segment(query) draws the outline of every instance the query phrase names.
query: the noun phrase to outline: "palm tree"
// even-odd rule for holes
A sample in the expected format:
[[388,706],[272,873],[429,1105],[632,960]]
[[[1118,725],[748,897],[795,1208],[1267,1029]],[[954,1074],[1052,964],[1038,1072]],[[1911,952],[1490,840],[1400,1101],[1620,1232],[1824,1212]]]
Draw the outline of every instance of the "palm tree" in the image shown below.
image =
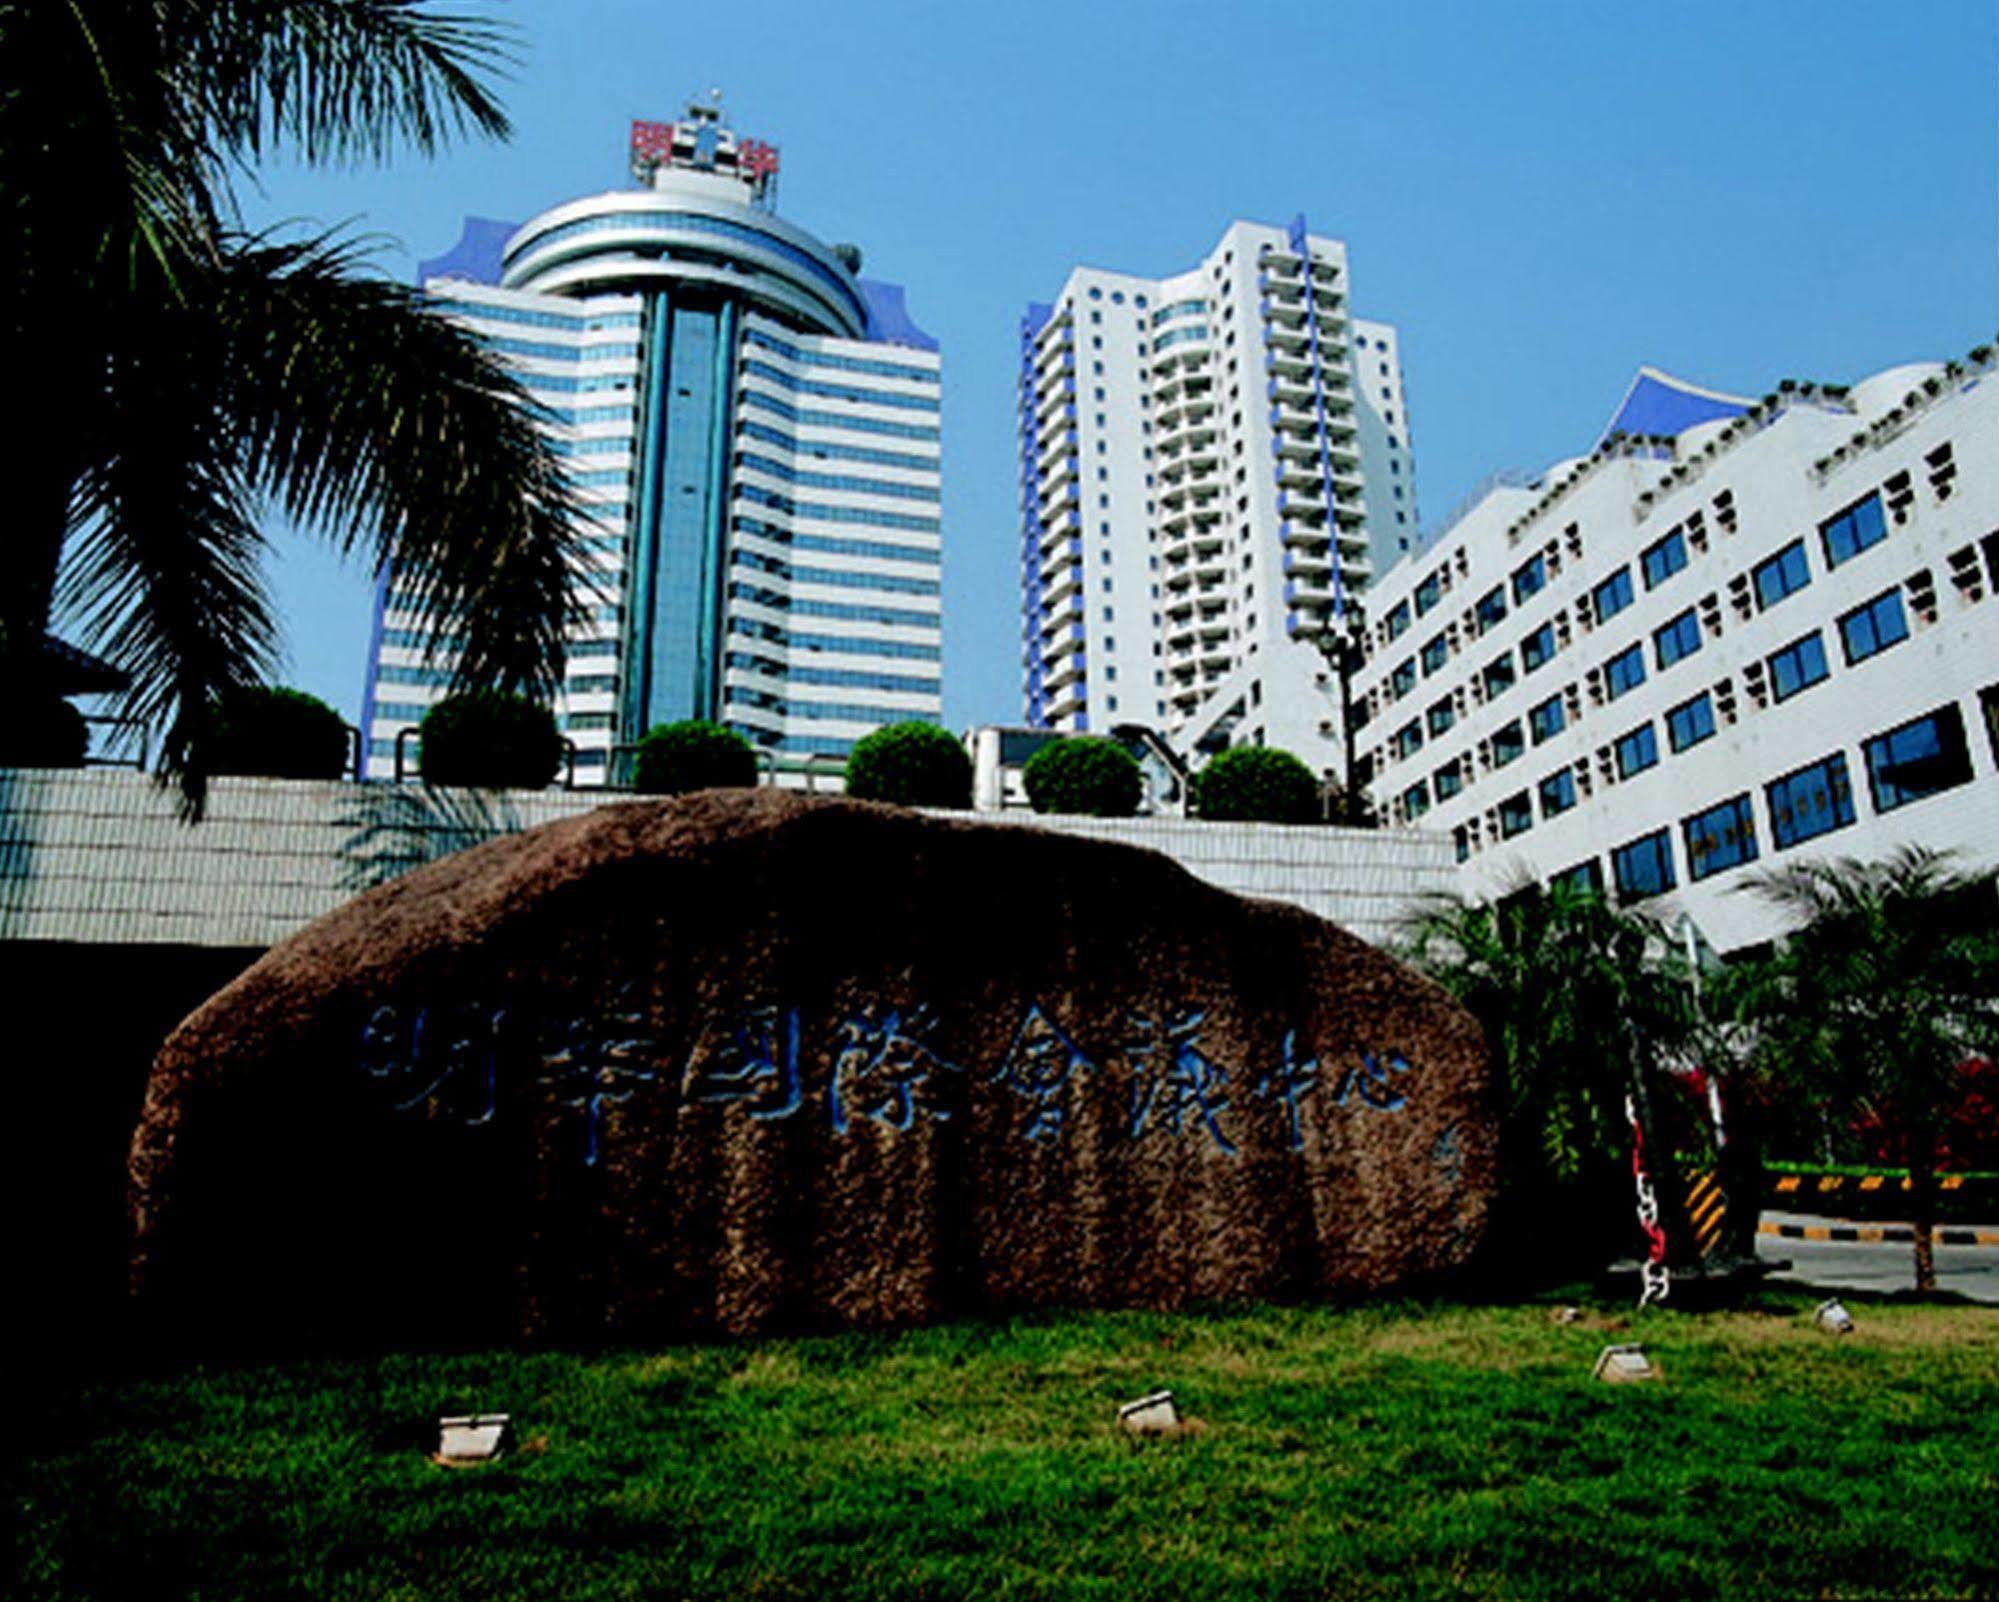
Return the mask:
[[[1656,1066],[1693,1050],[1699,1018],[1675,943],[1654,919],[1586,890],[1526,884],[1490,903],[1443,896],[1413,919],[1403,946],[1405,956],[1463,1001],[1485,1028],[1496,1071],[1503,1178],[1494,1233],[1510,1257],[1528,1248],[1545,1268],[1596,1266],[1630,1236],[1631,1138],[1625,1098],[1635,1098],[1647,1130],[1657,1127],[1650,1101]],[[1681,1190],[1662,1169],[1671,1167],[1669,1145],[1661,1140],[1648,1155],[1663,1204],[1677,1206]]]
[[1940,1134],[1963,1087],[1959,1069],[1968,1058],[1999,1049],[1999,871],[1959,872],[1949,854],[1909,846],[1878,863],[1845,859],[1799,863],[1749,879],[1744,887],[1786,911],[1798,924],[1771,955],[1746,967],[1741,1005],[1758,1027],[1759,1048],[1777,1072],[1851,1112],[1872,1113],[1898,1138],[1909,1173],[1917,1291],[1935,1290],[1933,1239]]
[[476,340],[425,309],[419,292],[366,272],[366,251],[338,236],[274,239],[244,232],[232,187],[259,157],[281,151],[315,163],[381,158],[402,143],[428,153],[463,131],[504,136],[509,126],[486,80],[505,64],[507,34],[489,23],[434,12],[425,0],[0,0],[0,207],[4,207],[5,372],[24,406],[10,427],[11,516],[0,542],[0,662],[13,692],[34,692],[45,628],[58,610],[131,678],[128,711],[166,729],[166,763],[198,810],[216,700],[267,675],[279,638],[262,580],[263,515],[275,511],[394,571],[399,595],[425,615],[432,641],[457,636],[456,684],[546,694],[556,686],[573,609],[571,492],[520,388]]

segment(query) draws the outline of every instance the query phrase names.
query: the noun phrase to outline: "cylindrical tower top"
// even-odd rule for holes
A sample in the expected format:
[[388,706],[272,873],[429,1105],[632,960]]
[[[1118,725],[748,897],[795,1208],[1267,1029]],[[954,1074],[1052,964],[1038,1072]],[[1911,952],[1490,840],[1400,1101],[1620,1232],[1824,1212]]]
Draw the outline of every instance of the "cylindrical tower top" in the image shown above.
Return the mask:
[[632,135],[633,171],[644,188],[609,192],[557,206],[533,218],[511,236],[503,250],[501,282],[505,287],[577,296],[624,290],[708,287],[728,298],[739,298],[802,330],[858,338],[867,327],[867,306],[853,271],[835,248],[776,216],[772,206],[778,158],[775,148],[757,140],[740,139],[724,124],[719,105],[695,101],[679,123],[636,123]]

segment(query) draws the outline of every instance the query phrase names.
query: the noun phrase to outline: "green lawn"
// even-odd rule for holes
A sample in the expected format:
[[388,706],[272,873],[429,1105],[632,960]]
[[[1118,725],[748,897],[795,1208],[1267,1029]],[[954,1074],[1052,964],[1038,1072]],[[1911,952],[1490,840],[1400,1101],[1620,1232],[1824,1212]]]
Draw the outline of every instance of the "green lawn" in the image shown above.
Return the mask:
[[[905,1333],[589,1356],[492,1354],[203,1369],[39,1396],[29,1382],[7,1474],[19,1597],[471,1598],[490,1597],[1276,1597],[1989,1596],[1999,1591],[1999,1319],[1988,1309],[1851,1301],[1861,1329],[1843,1340],[1814,1330],[1808,1297],[1770,1292],[1745,1312],[1698,1315],[1593,1309],[1581,1326],[1551,1324],[1547,1307],[1430,1305],[1081,1316]],[[456,1471],[432,1466],[415,1445],[416,1420],[466,1408],[511,1410],[523,1444],[501,1463]],[[1164,1384],[1200,1424],[1175,1439],[1128,1440],[1113,1428],[1115,1405]],[[1660,1384],[1612,1387],[1589,1378],[1602,1343],[1641,1338],[1665,1370]]]

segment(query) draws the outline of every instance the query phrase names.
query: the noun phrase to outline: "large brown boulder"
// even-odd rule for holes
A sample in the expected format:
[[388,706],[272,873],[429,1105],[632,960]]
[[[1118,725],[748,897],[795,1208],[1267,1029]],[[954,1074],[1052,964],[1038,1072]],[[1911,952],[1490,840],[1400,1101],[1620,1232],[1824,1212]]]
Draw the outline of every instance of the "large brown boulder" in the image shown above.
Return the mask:
[[1055,1305],[1172,1307],[1202,1299],[1302,1297],[1376,1289],[1461,1265],[1479,1239],[1494,1181],[1484,1044],[1472,1018],[1427,980],[1342,930],[1297,910],[1215,891],[1155,853],[1070,837],[777,793],[715,791],[667,802],[622,804],[472,849],[366,894],[277,947],[180,1026],[157,1057],[131,1159],[135,1290],[157,1330],[204,1344],[310,1345],[601,1339],[893,1324]]

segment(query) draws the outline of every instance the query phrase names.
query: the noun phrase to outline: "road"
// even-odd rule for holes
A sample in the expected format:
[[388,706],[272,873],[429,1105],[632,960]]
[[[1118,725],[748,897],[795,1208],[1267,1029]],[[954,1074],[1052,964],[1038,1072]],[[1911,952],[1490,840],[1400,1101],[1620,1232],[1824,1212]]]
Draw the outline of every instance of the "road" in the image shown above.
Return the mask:
[[[1778,1226],[1867,1230],[1871,1227],[1800,1214],[1765,1212],[1757,1252],[1766,1259],[1790,1259],[1791,1269],[1772,1279],[1838,1290],[1884,1294],[1913,1289],[1913,1246],[1907,1241],[1848,1241],[1793,1238],[1772,1233]],[[1999,1305],[1999,1244],[1938,1245],[1935,1250],[1939,1290],[1958,1294],[1975,1301]],[[1983,1240],[1999,1240],[1999,1231],[1990,1226],[1977,1226],[1976,1232]]]

